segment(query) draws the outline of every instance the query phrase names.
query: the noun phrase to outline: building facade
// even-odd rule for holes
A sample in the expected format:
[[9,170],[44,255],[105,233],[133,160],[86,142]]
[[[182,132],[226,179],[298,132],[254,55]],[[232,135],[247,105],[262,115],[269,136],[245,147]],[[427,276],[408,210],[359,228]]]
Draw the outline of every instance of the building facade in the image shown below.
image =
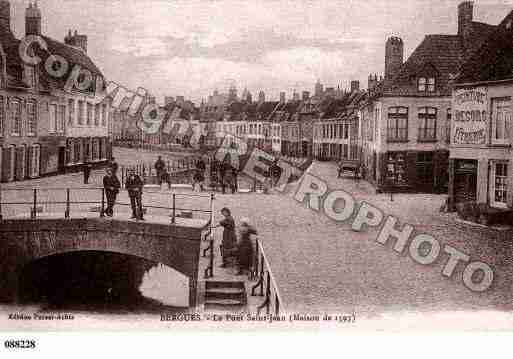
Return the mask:
[[[66,171],[69,166],[92,160],[106,160],[110,153],[110,144],[108,119],[110,107],[108,99],[94,107],[87,107],[85,100],[94,96],[98,79],[103,80],[102,74],[87,55],[87,37],[76,34],[66,38],[64,44],[41,34],[41,11],[36,4],[30,3],[25,12],[25,34],[39,37],[46,45],[48,50],[45,58],[35,44],[27,49],[27,55],[32,56],[38,55],[43,60],[37,64],[29,64],[20,57],[21,41],[14,36],[11,30],[10,1],[4,0],[0,2],[0,26],[2,77],[0,92],[1,172],[0,177],[2,181],[22,180]],[[65,85],[72,74],[73,69],[87,70],[91,77],[88,88],[77,90],[76,82],[71,88]],[[58,76],[49,72],[44,65],[48,58],[48,53],[59,57],[68,63],[68,72]],[[79,123],[77,105],[82,101],[83,124]]]
[[513,165],[512,161],[513,127],[513,77],[511,70],[513,63],[513,11],[505,18],[483,46],[465,63],[459,76],[455,81],[452,99],[454,115],[452,119],[449,169],[450,173],[449,190],[449,208],[454,210],[459,203],[474,202],[499,210],[513,210]]
[[458,73],[461,65],[485,40],[495,30],[494,26],[473,21],[473,2],[465,1],[458,6],[458,35],[427,35],[406,61],[403,61],[404,44],[400,38],[392,37],[387,40],[385,54],[385,76],[382,82],[375,84],[369,90],[369,102],[359,115],[367,114],[363,128],[375,126],[374,131],[366,131],[366,135],[360,140],[364,164],[374,166],[365,170],[366,178],[374,182],[379,192],[391,189],[396,191],[439,192],[446,191],[448,186],[449,132],[452,114],[451,88],[450,83]]

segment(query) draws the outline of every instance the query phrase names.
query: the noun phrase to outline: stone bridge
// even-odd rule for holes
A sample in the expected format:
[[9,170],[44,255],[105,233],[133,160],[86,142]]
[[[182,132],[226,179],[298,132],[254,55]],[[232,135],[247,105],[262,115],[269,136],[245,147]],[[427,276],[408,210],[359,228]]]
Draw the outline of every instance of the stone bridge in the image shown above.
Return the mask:
[[178,218],[176,225],[94,218],[73,218],[65,219],[39,218],[37,219],[16,219],[0,221],[0,301],[12,302],[17,300],[19,274],[25,265],[41,258],[69,252],[86,251],[104,251],[132,255],[169,266],[189,278],[189,306],[193,308],[196,304],[200,247],[202,234],[208,227],[207,221]]

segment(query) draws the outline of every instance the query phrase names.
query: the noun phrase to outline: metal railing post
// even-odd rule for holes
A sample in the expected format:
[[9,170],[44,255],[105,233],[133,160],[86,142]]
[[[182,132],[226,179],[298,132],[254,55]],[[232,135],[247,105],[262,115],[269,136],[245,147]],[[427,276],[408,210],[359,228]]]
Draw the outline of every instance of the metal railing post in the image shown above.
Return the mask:
[[33,189],[33,206],[31,216],[32,219],[35,219],[37,215],[37,189]]
[[260,294],[258,295],[262,296],[264,295],[263,288],[264,270],[264,262],[265,260],[263,254],[261,254],[261,259],[260,257],[261,262],[261,266],[260,275],[261,279],[260,286]]
[[0,188],[0,221],[4,220],[3,219],[2,210],[2,194],[1,185]]
[[105,217],[105,190],[106,189],[102,188],[102,195],[101,202],[100,217]]
[[210,253],[209,262],[210,276],[208,277],[212,278],[214,275],[214,238],[212,234],[210,241]]
[[266,308],[266,314],[269,315],[270,311],[270,304],[271,286],[271,280],[270,273],[271,272],[267,271],[267,276],[266,295],[266,303],[267,301]]
[[70,190],[68,187],[66,190],[66,203],[65,218],[69,218],[70,216]]
[[175,224],[176,220],[176,195],[177,194],[173,193],[172,198],[172,216],[171,223],[174,224]]

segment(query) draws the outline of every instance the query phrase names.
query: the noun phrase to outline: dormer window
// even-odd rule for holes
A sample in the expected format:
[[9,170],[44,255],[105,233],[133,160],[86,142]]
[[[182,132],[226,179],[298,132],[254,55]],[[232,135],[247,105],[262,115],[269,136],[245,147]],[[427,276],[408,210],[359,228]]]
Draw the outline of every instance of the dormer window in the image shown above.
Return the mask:
[[435,92],[436,82],[434,77],[420,77],[418,80],[418,91],[421,92]]

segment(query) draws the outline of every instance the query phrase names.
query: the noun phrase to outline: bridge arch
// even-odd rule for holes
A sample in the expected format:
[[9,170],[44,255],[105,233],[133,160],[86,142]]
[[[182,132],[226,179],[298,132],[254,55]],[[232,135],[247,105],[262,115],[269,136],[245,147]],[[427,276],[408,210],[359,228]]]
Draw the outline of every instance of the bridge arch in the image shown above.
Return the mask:
[[163,264],[181,273],[189,278],[189,306],[196,306],[198,268],[201,236],[208,223],[191,222],[183,225],[169,225],[111,220],[98,218],[80,219],[37,219],[33,220],[25,219],[3,221],[0,227],[0,257],[4,259],[0,264],[0,274],[6,276],[7,280],[0,284],[0,293],[4,292],[4,300],[12,299],[13,294],[9,287],[16,287],[17,277],[21,269],[30,262],[50,256],[67,253],[83,251],[103,251],[124,254],[139,257],[154,262]]

